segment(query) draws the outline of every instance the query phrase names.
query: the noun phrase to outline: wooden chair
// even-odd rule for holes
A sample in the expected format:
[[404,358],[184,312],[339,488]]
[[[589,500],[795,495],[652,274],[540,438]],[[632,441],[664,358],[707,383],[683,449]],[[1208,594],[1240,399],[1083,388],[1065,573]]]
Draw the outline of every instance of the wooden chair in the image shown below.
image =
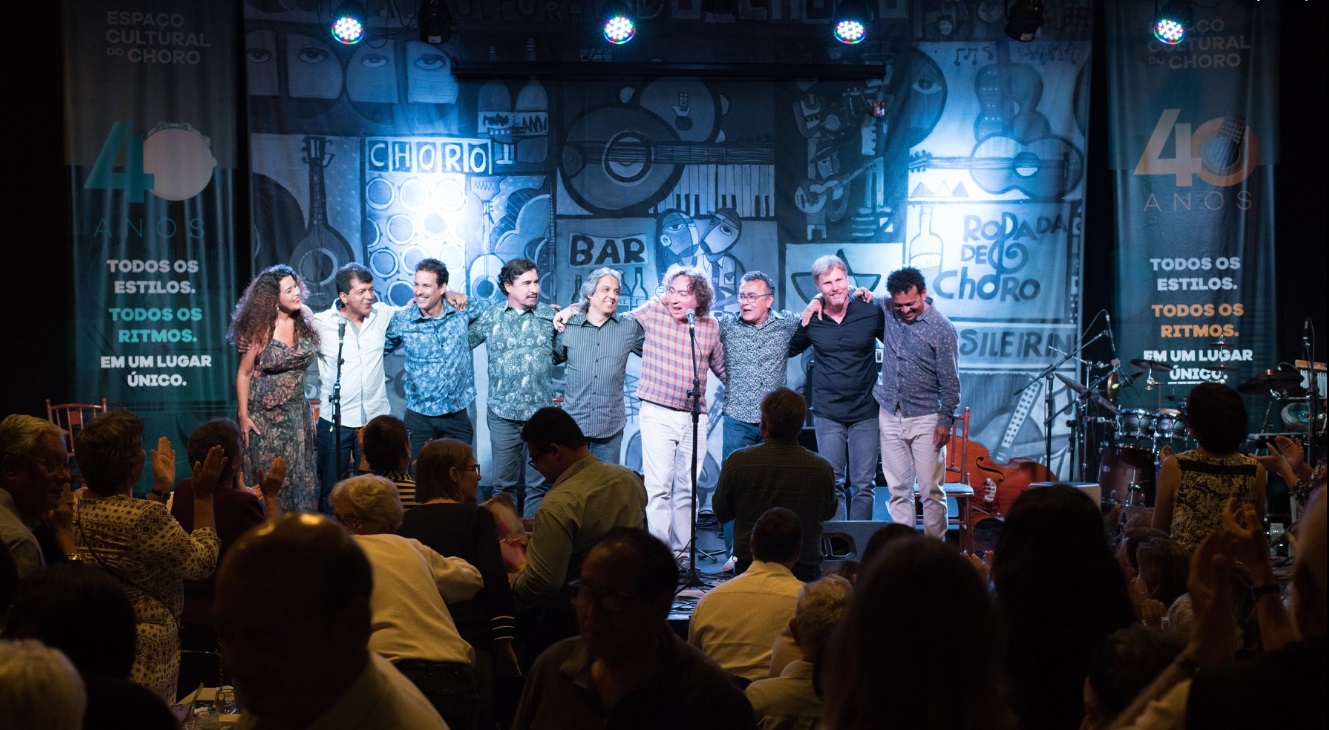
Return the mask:
[[[948,507],[947,514],[947,529],[957,529],[959,537],[959,545],[962,550],[972,553],[974,548],[974,541],[971,524],[971,508],[974,491],[971,485],[971,475],[967,472],[970,415],[969,408],[965,407],[960,415],[956,416],[951,432],[951,438],[946,449],[945,473],[942,487],[948,502],[954,500],[956,507],[953,513]],[[923,521],[920,508],[919,519],[920,528]]]
[[50,399],[46,399],[48,420],[66,432],[62,437],[67,454],[70,459],[71,489],[77,489],[81,480],[75,461],[74,439],[78,432],[97,415],[107,411],[107,400],[103,397],[99,403],[67,403],[53,404]]

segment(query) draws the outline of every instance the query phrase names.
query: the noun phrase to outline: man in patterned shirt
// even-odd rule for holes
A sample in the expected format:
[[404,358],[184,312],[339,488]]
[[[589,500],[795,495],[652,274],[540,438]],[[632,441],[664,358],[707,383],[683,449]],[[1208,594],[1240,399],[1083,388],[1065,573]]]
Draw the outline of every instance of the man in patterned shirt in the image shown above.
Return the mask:
[[409,432],[412,453],[418,453],[427,441],[437,438],[453,438],[471,445],[475,434],[467,409],[476,396],[471,349],[467,336],[467,325],[487,309],[481,301],[464,312],[457,307],[466,305],[464,298],[458,297],[455,302],[446,298],[449,277],[447,267],[437,259],[425,258],[416,265],[414,280],[414,301],[394,313],[385,334],[385,355],[404,347],[406,413],[403,420]]
[[882,367],[873,395],[880,407],[879,416],[882,470],[890,492],[889,509],[894,523],[915,524],[914,483],[916,479],[922,501],[925,534],[944,539],[947,513],[943,483],[945,466],[942,448],[948,443],[954,415],[960,397],[956,332],[952,323],[932,306],[922,274],[915,268],[905,267],[889,275],[886,287],[892,298],[890,310],[885,316]]
[[499,273],[499,284],[507,296],[506,302],[489,307],[470,324],[469,339],[471,348],[487,343],[489,387],[486,418],[491,440],[491,450],[498,489],[520,500],[524,483],[524,498],[520,502],[523,516],[533,518],[548,487],[539,473],[525,458],[521,432],[527,420],[539,409],[553,404],[552,373],[555,363],[563,360],[563,353],[555,351],[554,308],[540,303],[539,274],[533,261],[519,257],[504,264]]
[[585,436],[590,452],[604,463],[620,464],[622,439],[626,420],[624,401],[625,374],[629,353],[642,354],[644,335],[640,324],[625,316],[615,315],[621,289],[621,274],[614,269],[602,268],[591,272],[580,292],[581,302],[574,306],[580,313],[572,315],[556,338],[555,347],[566,359],[564,410],[575,420]]

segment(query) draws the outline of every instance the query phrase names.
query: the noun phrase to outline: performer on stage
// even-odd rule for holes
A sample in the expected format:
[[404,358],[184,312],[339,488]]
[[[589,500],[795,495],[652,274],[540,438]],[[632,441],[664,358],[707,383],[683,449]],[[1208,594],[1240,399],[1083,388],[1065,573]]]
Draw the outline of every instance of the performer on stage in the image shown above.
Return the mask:
[[887,289],[891,296],[890,311],[885,317],[883,336],[884,348],[880,376],[873,393],[878,404],[882,468],[890,492],[889,509],[893,522],[913,525],[915,520],[914,491],[915,480],[922,499],[925,534],[941,539],[945,537],[947,513],[945,496],[941,486],[945,475],[944,453],[960,397],[956,328],[932,306],[922,274],[915,268],[905,267],[888,276]]
[[303,281],[291,267],[280,263],[264,270],[250,282],[235,309],[228,338],[243,351],[237,375],[238,421],[246,447],[245,473],[248,484],[259,484],[259,472],[279,457],[286,459],[288,480],[279,497],[283,512],[317,512],[319,493],[315,462],[315,437],[312,410],[304,394],[305,372],[315,356],[320,340],[314,325],[312,312],[302,303],[309,293]]
[[615,314],[623,280],[619,272],[607,267],[591,272],[579,293],[582,299],[577,307],[582,314],[574,314],[568,319],[566,328],[556,336],[555,347],[566,359],[564,409],[572,416],[582,430],[591,453],[605,463],[620,464],[621,446],[626,419],[624,400],[625,376],[629,353],[642,354],[644,335],[641,325],[633,319]]
[[[319,417],[316,426],[318,455],[319,511],[332,515],[327,497],[336,483],[354,473],[360,461],[360,449],[356,433],[369,421],[390,412],[383,362],[385,335],[395,308],[383,302],[376,302],[372,274],[362,265],[352,262],[341,267],[334,276],[338,299],[328,309],[314,315],[314,325],[319,335],[318,366]],[[334,389],[340,394],[340,429],[335,425]]]

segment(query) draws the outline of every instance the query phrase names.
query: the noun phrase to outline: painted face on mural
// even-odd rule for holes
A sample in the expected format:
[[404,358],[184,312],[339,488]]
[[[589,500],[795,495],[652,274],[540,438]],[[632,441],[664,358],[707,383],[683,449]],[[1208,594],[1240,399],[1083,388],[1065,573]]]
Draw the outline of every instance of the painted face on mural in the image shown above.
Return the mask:
[[928,308],[926,300],[926,288],[921,290],[912,285],[907,291],[898,293],[892,294],[892,307],[897,317],[907,323],[912,323],[922,314],[926,312]]
[[660,244],[668,249],[677,256],[684,256],[693,250],[697,245],[695,223],[690,217],[679,211],[669,211],[663,215],[660,222],[659,239]]
[[620,294],[620,286],[615,277],[606,275],[601,277],[596,285],[595,291],[591,295],[589,301],[590,309],[604,316],[611,316],[615,313]]
[[375,298],[373,285],[372,281],[362,281],[358,279],[351,279],[350,292],[339,292],[338,296],[343,305],[342,312],[345,316],[357,320],[363,320],[370,313]]
[[532,269],[517,277],[513,282],[507,285],[508,302],[510,306],[524,311],[536,307],[539,301],[540,289],[538,270]]
[[718,254],[726,251],[734,245],[741,235],[742,221],[733,211],[721,210],[714,213],[711,220],[711,227],[704,236],[702,241],[707,251],[712,254]]
[[696,310],[697,299],[693,289],[693,283],[690,277],[686,275],[678,275],[668,283],[665,293],[665,304],[670,313],[677,321],[685,322],[687,310]]
[[740,316],[743,321],[759,326],[766,318],[772,306],[773,300],[773,295],[766,283],[757,278],[743,283],[739,289]]
[[437,276],[434,272],[426,270],[415,271],[413,291],[415,302],[424,316],[435,316],[441,312],[444,292],[446,291],[446,285],[440,284]]
[[294,277],[286,276],[279,283],[279,294],[278,303],[280,310],[288,314],[293,314],[300,311],[301,305],[301,295],[300,288]]
[[849,294],[849,284],[845,270],[836,266],[822,273],[818,278],[816,284],[818,290],[823,297],[825,306],[834,310],[839,310],[847,305]]

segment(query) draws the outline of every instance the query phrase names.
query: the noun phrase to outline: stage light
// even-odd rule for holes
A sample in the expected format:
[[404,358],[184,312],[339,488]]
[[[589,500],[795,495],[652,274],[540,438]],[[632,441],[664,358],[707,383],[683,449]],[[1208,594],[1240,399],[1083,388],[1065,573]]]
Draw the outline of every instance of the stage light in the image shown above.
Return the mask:
[[338,6],[332,17],[331,30],[332,37],[340,43],[348,45],[356,44],[363,40],[366,31],[367,13],[363,4],[354,0],[347,0]]
[[1030,42],[1034,40],[1037,32],[1044,22],[1044,8],[1041,0],[1016,0],[1007,10],[1007,20],[1004,31],[1008,37],[1021,42]]
[[852,45],[860,43],[867,37],[869,24],[872,19],[872,13],[867,4],[858,0],[845,0],[836,4],[836,11],[832,20],[833,37],[838,41],[847,45]]
[[444,0],[422,0],[417,13],[417,18],[420,41],[434,46],[445,43],[450,39],[451,34],[452,16],[449,8]]
[[620,3],[612,3],[605,8],[604,17],[603,33],[606,40],[615,45],[620,45],[628,42],[635,37],[636,27],[634,16],[627,6]]
[[1184,40],[1185,34],[1193,19],[1192,7],[1190,1],[1174,0],[1169,0],[1159,12],[1157,2],[1153,31],[1154,35],[1160,42],[1170,45],[1176,45]]

